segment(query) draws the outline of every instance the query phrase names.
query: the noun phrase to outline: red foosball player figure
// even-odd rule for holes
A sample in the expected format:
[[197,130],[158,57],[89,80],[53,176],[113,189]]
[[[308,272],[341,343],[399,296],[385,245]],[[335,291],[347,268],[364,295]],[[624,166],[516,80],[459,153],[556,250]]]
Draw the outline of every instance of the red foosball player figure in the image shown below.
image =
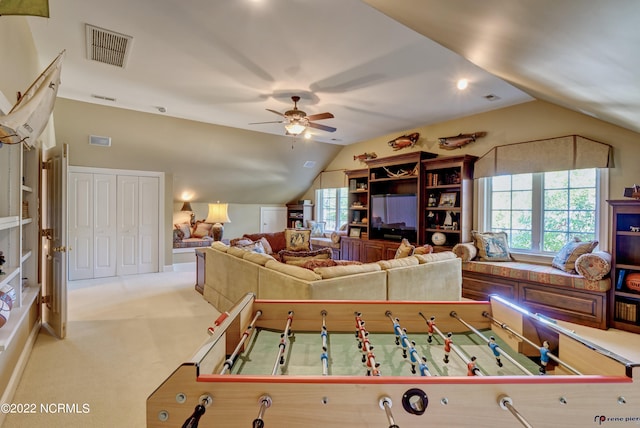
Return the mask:
[[449,360],[449,354],[451,350],[451,346],[453,342],[452,338],[451,340],[452,333],[448,331],[444,344],[444,348],[445,354],[443,360],[445,364],[448,364]]
[[550,344],[546,341],[544,341],[542,347],[540,347],[540,365],[541,363],[540,370],[539,370],[542,375],[546,374],[546,370],[547,362],[548,364],[550,358],[549,355],[549,350]]
[[432,343],[434,330],[435,322],[435,317],[433,316],[432,315],[428,321],[427,319],[428,333],[428,337],[427,341],[428,343]]
[[472,355],[470,362],[467,364],[468,370],[467,376],[475,376],[478,374],[479,370],[476,366],[476,357]]

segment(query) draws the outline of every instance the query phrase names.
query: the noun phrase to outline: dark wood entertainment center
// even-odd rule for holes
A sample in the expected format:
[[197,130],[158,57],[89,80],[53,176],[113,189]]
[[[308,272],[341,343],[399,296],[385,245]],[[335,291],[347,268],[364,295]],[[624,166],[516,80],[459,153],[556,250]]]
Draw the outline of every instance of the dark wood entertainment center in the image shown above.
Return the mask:
[[[366,262],[393,258],[402,238],[406,238],[415,245],[433,244],[433,234],[440,232],[446,239],[443,245],[434,245],[436,251],[451,249],[456,243],[470,241],[471,237],[473,202],[473,164],[477,158],[469,155],[440,157],[433,153],[419,151],[365,161],[367,168],[345,171],[349,187],[348,235],[341,240],[341,258]],[[372,205],[396,206],[396,213],[390,217],[403,221],[387,223]],[[412,207],[415,203],[415,212],[399,212],[397,207]]]

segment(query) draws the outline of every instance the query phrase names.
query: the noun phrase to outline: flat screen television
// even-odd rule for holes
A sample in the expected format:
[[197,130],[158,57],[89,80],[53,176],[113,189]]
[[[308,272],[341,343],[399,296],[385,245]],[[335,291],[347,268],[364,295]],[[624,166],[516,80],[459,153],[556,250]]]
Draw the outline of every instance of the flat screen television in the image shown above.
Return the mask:
[[416,240],[417,228],[417,194],[378,194],[376,195],[371,195],[370,216],[370,228],[371,238],[378,239],[385,239],[400,240],[405,238],[413,242]]

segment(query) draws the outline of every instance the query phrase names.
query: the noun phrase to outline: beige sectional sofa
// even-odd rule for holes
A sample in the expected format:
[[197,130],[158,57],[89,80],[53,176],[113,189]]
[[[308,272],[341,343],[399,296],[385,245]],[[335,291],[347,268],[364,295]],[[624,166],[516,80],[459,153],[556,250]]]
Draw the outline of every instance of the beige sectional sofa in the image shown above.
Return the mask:
[[221,311],[226,311],[247,293],[254,293],[260,299],[309,300],[419,300],[456,301],[461,299],[462,287],[461,261],[451,252],[412,256],[404,258],[356,265],[321,267],[312,270],[279,262],[267,255],[232,247],[217,242],[206,250],[206,260],[204,298]]

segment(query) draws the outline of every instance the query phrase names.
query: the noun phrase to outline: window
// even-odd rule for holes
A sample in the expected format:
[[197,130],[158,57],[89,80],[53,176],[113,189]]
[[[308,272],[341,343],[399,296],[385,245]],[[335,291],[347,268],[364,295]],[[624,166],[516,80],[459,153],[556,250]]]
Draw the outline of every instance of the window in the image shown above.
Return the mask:
[[348,198],[347,188],[329,188],[316,190],[317,211],[316,220],[325,222],[325,230],[329,231],[338,230],[340,226],[347,223],[348,211]]
[[507,233],[511,250],[539,253],[551,253],[559,251],[565,243],[576,237],[582,240],[599,240],[598,228],[600,212],[600,200],[604,201],[601,190],[601,170],[593,168],[577,170],[498,176],[486,179],[487,205],[486,229],[494,231],[503,231]]

